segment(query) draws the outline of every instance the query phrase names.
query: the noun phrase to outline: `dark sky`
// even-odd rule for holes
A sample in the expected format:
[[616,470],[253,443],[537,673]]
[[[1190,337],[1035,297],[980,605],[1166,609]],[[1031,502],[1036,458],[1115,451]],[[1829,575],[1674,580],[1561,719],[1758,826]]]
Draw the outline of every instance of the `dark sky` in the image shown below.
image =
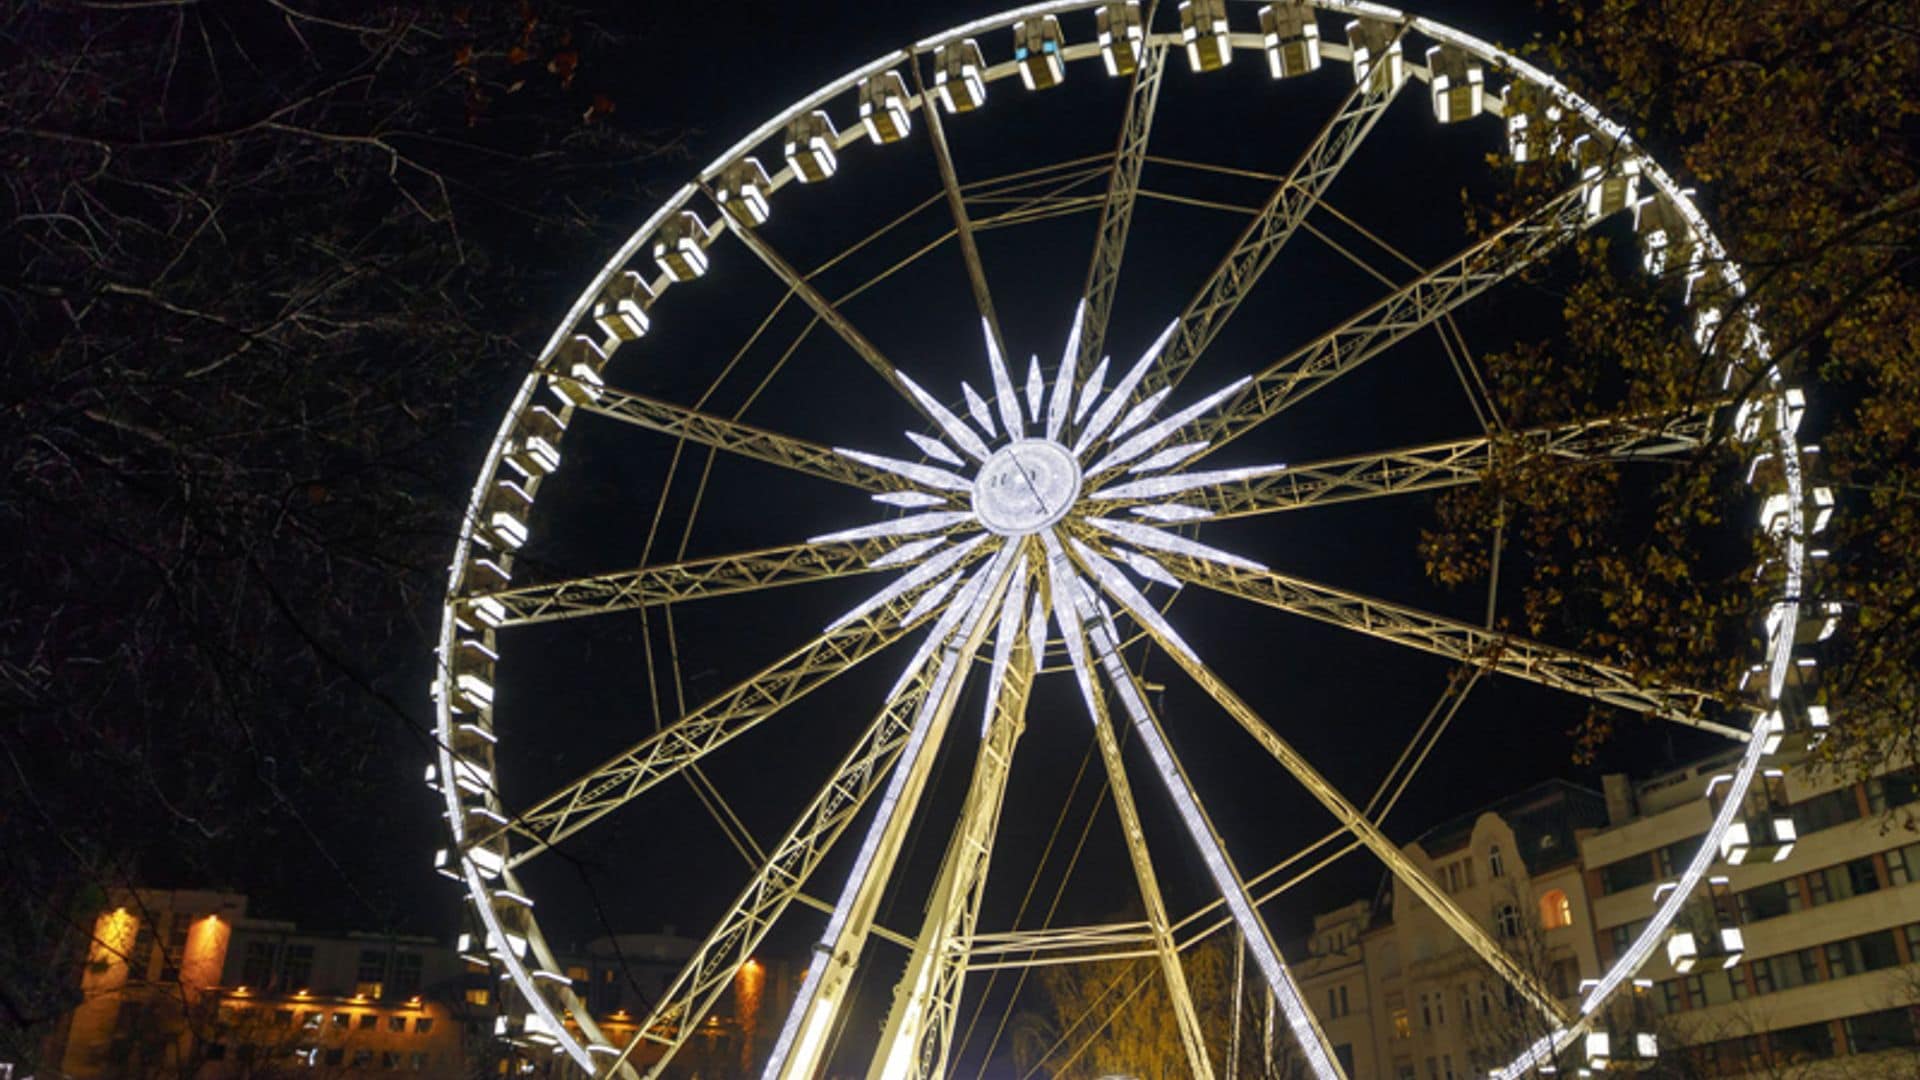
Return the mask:
[[[694,131],[685,176],[790,99],[890,48],[1000,8],[996,4],[664,5],[644,18],[616,88],[621,122]],[[669,560],[685,528],[690,556],[774,546],[875,517],[860,494],[733,459],[718,461],[688,527],[701,458],[665,485],[671,445],[635,430],[583,416],[569,437],[566,468],[544,493],[524,578],[628,567],[641,559],[656,506],[666,504],[652,559]],[[1356,801],[1365,801],[1447,681],[1439,660],[1186,589],[1170,615],[1227,681]],[[504,633],[499,706],[503,788],[521,806],[679,714],[670,687],[649,688],[639,617],[625,614]],[[746,878],[746,866],[684,784],[670,783],[526,871],[557,947],[613,929],[703,934]],[[689,403],[712,388],[711,411],[736,409],[806,322],[791,304],[724,379],[715,378],[779,298],[778,282],[735,243],[722,242],[708,278],[670,292],[648,340],[619,354],[611,383]],[[1413,83],[1346,170],[1329,201],[1424,263],[1462,246],[1461,190],[1486,191],[1484,155],[1502,144],[1492,118],[1442,131]],[[1220,454],[1213,466],[1301,460],[1476,433],[1475,422],[1434,334],[1410,341]],[[1599,769],[1574,769],[1565,732],[1585,705],[1526,686],[1489,680],[1474,694],[1386,827],[1397,841],[1547,776],[1597,785]],[[1432,505],[1417,497],[1223,524],[1200,535],[1279,570],[1477,620],[1484,594],[1441,592],[1424,579],[1413,545]],[[1278,85],[1245,53],[1227,72],[1195,77],[1177,60],[1166,81],[1154,153],[1283,173],[1347,88],[1345,66]],[[1242,869],[1253,874],[1323,833],[1331,820],[1174,668],[1154,659],[1168,730]],[[896,647],[714,756],[707,773],[762,845],[775,841],[872,713],[908,650]],[[1006,927],[1030,882],[1040,886],[1023,926],[1034,925],[1060,876],[1062,855],[1038,862],[1091,738],[1086,718],[1065,677],[1043,677],[1016,768],[983,926]],[[1382,288],[1317,240],[1296,238],[1180,390],[1176,405],[1265,364],[1379,296]],[[986,110],[947,124],[963,181],[1110,150],[1126,88],[1082,63],[1062,88],[1036,96],[999,82]],[[846,312],[899,366],[945,397],[986,374],[959,253],[946,245],[847,305]],[[910,143],[849,149],[833,182],[780,192],[766,235],[796,265],[812,268],[939,189],[932,156],[919,130]],[[683,606],[672,614],[687,698],[700,702],[794,647],[876,584],[870,578]],[[902,454],[913,415],[835,338],[820,332],[798,347],[745,415],[749,422],[819,441]],[[1057,358],[1087,265],[1094,214],[984,234],[980,245],[1011,354]],[[1143,202],[1108,342],[1117,360],[1133,358],[1182,307],[1242,226],[1232,215]],[[925,829],[918,829],[882,921],[911,934],[972,757],[980,702],[968,694],[945,749]],[[1058,921],[1104,919],[1134,902],[1110,807],[1104,807],[1061,904]],[[1130,763],[1175,916],[1209,900],[1206,880],[1139,760]],[[1373,892],[1378,866],[1352,856],[1266,909],[1283,941],[1303,933],[1313,912]],[[1500,348],[1556,306],[1552,293],[1514,285],[1460,313],[1460,330],[1476,352]],[[451,897],[422,869],[431,802],[415,783],[395,802],[391,835],[420,881],[422,930],[453,930]],[[939,205],[820,279],[829,295],[846,291],[947,226]],[[1528,6],[1454,1],[1421,11],[1509,44],[1543,25]],[[1145,185],[1158,190],[1257,205],[1267,185],[1149,165]],[[1611,766],[1649,773],[1698,745],[1637,728],[1612,751]],[[797,908],[767,949],[797,957],[825,917]],[[885,993],[898,951],[875,945],[863,1002]],[[1064,817],[1062,848],[1071,848],[1093,800],[1084,782]],[[584,285],[606,253],[555,251]],[[810,891],[831,898],[845,859],[829,860]],[[681,177],[653,178],[663,196]],[[1368,251],[1403,281],[1407,271]]]

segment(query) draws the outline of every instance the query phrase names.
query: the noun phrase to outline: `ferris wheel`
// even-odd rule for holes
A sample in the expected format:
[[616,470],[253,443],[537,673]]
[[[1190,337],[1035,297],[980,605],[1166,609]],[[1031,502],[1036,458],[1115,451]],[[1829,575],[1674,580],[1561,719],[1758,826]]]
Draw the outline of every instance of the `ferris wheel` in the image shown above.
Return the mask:
[[[1751,319],[1731,344],[1717,330],[1742,281],[1686,192],[1617,125],[1541,70],[1464,32],[1372,3],[1062,2],[1019,7],[895,49],[777,111],[675,193],[607,260],[565,316],[512,401],[480,472],[452,563],[435,686],[440,750],[427,779],[443,797],[452,840],[437,865],[465,888],[481,930],[462,944],[513,987],[498,1035],[595,1075],[657,1076],[695,1032],[778,921],[811,918],[817,942],[764,1066],[769,1080],[818,1074],[913,829],[933,829],[946,849],[906,949],[869,1076],[944,1075],[971,966],[995,938],[979,915],[1031,694],[1043,678],[1071,683],[1105,769],[1145,916],[1123,943],[1158,963],[1194,1076],[1213,1075],[1178,953],[1183,944],[1148,840],[1194,853],[1313,1074],[1333,1078],[1342,1070],[1261,912],[1270,875],[1237,863],[1212,814],[1241,794],[1200,789],[1139,673],[1143,655],[1176,667],[1333,817],[1336,835],[1369,852],[1540,1016],[1542,1031],[1499,1075],[1651,1057],[1652,1038],[1613,1023],[1609,1005],[1656,953],[1677,967],[1740,951],[1715,866],[1786,857],[1794,838],[1771,762],[1827,723],[1803,644],[1831,630],[1831,611],[1801,601],[1810,537],[1824,527],[1833,497],[1802,477],[1802,392],[1785,385]],[[1196,589],[1725,737],[1740,753],[1712,790],[1712,826],[1677,878],[1650,895],[1645,930],[1569,1003],[1382,832],[1379,812],[1342,792],[1181,634],[1179,596]],[[1722,709],[1705,690],[1659,685],[1574,651],[1287,573],[1207,531],[1208,524],[1473,484],[1512,448],[1580,463],[1686,453],[1718,425],[1746,452],[1775,592],[1749,681],[1752,709]],[[1637,235],[1643,271],[1676,285],[1699,348],[1754,392],[1682,417],[1619,416],[1308,461],[1213,465],[1216,452],[1593,230],[1625,227]],[[815,694],[870,657],[893,677],[863,727],[784,834],[764,851],[649,1016],[618,1029],[597,1022],[538,927],[523,867]],[[1556,178],[1557,190],[1284,355],[1201,385],[1186,378],[1291,239],[1303,232],[1377,122],[1392,109],[1420,111],[1447,133]],[[828,625],[792,625],[785,651],[726,691],[689,701],[657,730],[535,801],[501,795],[522,718],[496,714],[496,669],[513,665],[516,628],[850,580],[860,591]],[[725,458],[749,459],[797,483],[870,495],[866,518],[795,536],[781,513],[739,515],[758,540],[715,556],[653,555],[636,568],[548,580],[524,573],[538,495],[560,474],[570,428],[613,421]],[[1150,339],[1108,339],[1163,87],[1176,73],[1196,95],[1233,65],[1264,67],[1271,95],[1337,79],[1339,104],[1270,183],[1226,252]],[[864,380],[891,401],[895,442],[847,439],[807,440],[784,431],[777,401],[727,413],[621,388],[682,356],[658,350],[683,295],[712,287],[730,263],[771,277],[852,362],[833,377]],[[900,365],[862,329],[860,318],[769,238],[783,204],[906,156],[939,176],[926,207],[951,218],[942,236],[903,261],[959,258],[974,335],[933,362]],[[1008,96],[1039,107],[1069,81],[1117,85],[1126,91],[1110,152],[962,183],[947,125],[987,125]],[[1098,218],[1080,297],[1048,342],[1007,340],[978,237],[1076,213]],[[972,772],[959,810],[931,821],[925,794],[942,755]],[[1163,791],[1179,828],[1146,835],[1134,789]],[[811,880],[838,841],[851,866],[837,883]],[[1150,767],[1129,769],[1121,741],[1141,748]],[[858,250],[878,233],[821,239]],[[985,703],[978,718],[959,715],[965,692]],[[809,230],[831,231],[835,218],[809,213]]]

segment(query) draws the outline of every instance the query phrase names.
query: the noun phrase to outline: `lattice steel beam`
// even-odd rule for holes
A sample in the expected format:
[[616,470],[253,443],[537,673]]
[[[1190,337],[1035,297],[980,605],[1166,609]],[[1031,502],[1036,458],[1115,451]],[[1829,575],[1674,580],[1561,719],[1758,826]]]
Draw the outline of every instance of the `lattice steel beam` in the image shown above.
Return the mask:
[[1270,473],[1166,492],[1181,479],[1176,476],[1161,482],[1137,481],[1110,486],[1110,499],[1089,498],[1090,503],[1115,505],[1171,499],[1209,511],[1216,520],[1447,488],[1480,482],[1500,461],[1550,457],[1574,464],[1664,456],[1689,452],[1701,446],[1711,427],[1711,416],[1704,413],[1670,418],[1629,417],[1599,420],[1308,462]]
[[1377,121],[1397,95],[1401,82],[1371,78],[1361,78],[1245,229],[1181,315],[1179,332],[1138,388],[1135,396],[1142,399],[1167,385],[1177,385],[1236,310],[1353,155]]
[[869,491],[893,491],[909,486],[903,479],[841,456],[828,447],[701,412],[669,402],[608,387],[585,387],[569,377],[549,376],[554,383],[576,386],[581,409],[660,433]]
[[680,1046],[696,1032],[701,1022],[791,903],[802,899],[801,887],[888,774],[908,740],[913,718],[932,687],[935,664],[923,664],[900,693],[885,706],[820,791],[808,805],[662,995],[625,1053],[643,1041],[661,1046],[663,1054],[647,1073],[651,1078],[664,1070]]
[[902,623],[922,590],[911,590],[867,614],[818,637],[669,726],[595,768],[513,818],[511,824],[476,842],[485,843],[507,829],[536,842],[535,846],[512,855],[508,865],[518,865],[592,823],[746,731],[904,635],[929,614],[911,624]]
[[948,1058],[963,981],[973,955],[972,945],[1013,754],[1024,726],[1035,665],[1024,635],[1016,633],[1001,686],[977,754],[972,782],[940,874],[927,900],[927,911],[907,967],[895,989],[893,1002],[869,1071],[869,1080],[920,1080],[942,1076]]
[[1746,731],[1708,719],[1702,714],[1714,697],[1705,691],[1651,684],[1624,669],[1567,650],[1421,611],[1267,570],[1230,567],[1172,552],[1155,552],[1156,560],[1182,580],[1233,596],[1506,675],[1521,678],[1614,706],[1652,715],[1742,741],[1750,737]]
[[[1083,292],[1086,306],[1079,357],[1075,358],[1079,375],[1083,380],[1101,356],[1127,240],[1159,94],[1165,72],[1168,45],[1148,45],[1134,71],[1093,252]],[[1157,4],[1150,0],[1142,22],[1150,27]]]
[[[487,611],[485,618],[501,628],[607,613],[836,578],[872,571],[871,562],[900,546],[902,538],[877,538],[853,542],[806,543],[759,551],[696,559],[558,581],[521,586],[462,599],[463,611]],[[892,565],[902,569],[923,560],[912,558]]]
[[1194,423],[1194,438],[1210,442],[1212,450],[1275,415],[1553,251],[1580,229],[1585,211],[1585,187],[1566,190],[1531,213],[1466,248],[1432,270],[1259,373],[1217,412]]

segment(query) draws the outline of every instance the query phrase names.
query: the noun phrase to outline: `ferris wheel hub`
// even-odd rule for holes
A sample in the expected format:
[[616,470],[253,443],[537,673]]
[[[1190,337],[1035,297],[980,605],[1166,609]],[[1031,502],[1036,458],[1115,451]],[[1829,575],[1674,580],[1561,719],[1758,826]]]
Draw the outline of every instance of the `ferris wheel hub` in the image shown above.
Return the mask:
[[1065,446],[1047,439],[1022,439],[997,450],[983,464],[973,485],[973,510],[990,531],[1001,535],[1014,536],[1036,533],[1065,517],[1079,495],[1082,479],[1079,463]]

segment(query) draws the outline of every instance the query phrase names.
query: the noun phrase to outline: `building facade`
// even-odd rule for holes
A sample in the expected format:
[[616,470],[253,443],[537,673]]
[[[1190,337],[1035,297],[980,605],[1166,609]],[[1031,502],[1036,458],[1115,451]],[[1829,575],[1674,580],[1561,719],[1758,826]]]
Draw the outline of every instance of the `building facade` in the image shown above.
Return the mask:
[[[49,1073],[81,1080],[163,1077],[173,1080],[254,1080],[285,1075],[404,1073],[445,1080],[486,1075],[567,1075],[566,1059],[538,1046],[509,1046],[493,1036],[501,1006],[499,976],[484,963],[430,938],[359,933],[317,934],[288,922],[250,917],[246,897],[228,892],[141,890],[116,895],[96,919],[78,980],[81,1000],[55,1029],[41,1055]],[[696,945],[671,933],[600,938],[561,960],[580,999],[613,1041],[629,1039]],[[734,986],[676,1058],[673,1075],[746,1076],[760,1051],[760,1023],[790,990],[760,962],[749,962]],[[643,1043],[635,1064],[657,1060],[658,1051]]]
[[[1661,1051],[1651,1077],[1920,1077],[1920,833],[1888,813],[1920,802],[1920,773],[1904,769],[1858,784],[1789,767],[1766,779],[1777,805],[1763,813],[1791,819],[1796,838],[1783,859],[1757,846],[1754,858],[1714,871],[1723,879],[1675,926],[1689,935],[1684,943],[1665,941],[1617,1008],[1616,1024],[1656,1035]],[[1556,998],[1572,1007],[1585,980],[1596,978],[1645,929],[1662,883],[1676,877],[1710,825],[1713,780],[1733,767],[1725,755],[1637,783],[1609,775],[1603,795],[1560,781],[1545,783],[1429,831],[1403,851]],[[1504,1063],[1548,1027],[1425,904],[1387,878],[1375,897],[1320,914],[1295,974],[1350,1076],[1414,1080],[1465,1080]]]

